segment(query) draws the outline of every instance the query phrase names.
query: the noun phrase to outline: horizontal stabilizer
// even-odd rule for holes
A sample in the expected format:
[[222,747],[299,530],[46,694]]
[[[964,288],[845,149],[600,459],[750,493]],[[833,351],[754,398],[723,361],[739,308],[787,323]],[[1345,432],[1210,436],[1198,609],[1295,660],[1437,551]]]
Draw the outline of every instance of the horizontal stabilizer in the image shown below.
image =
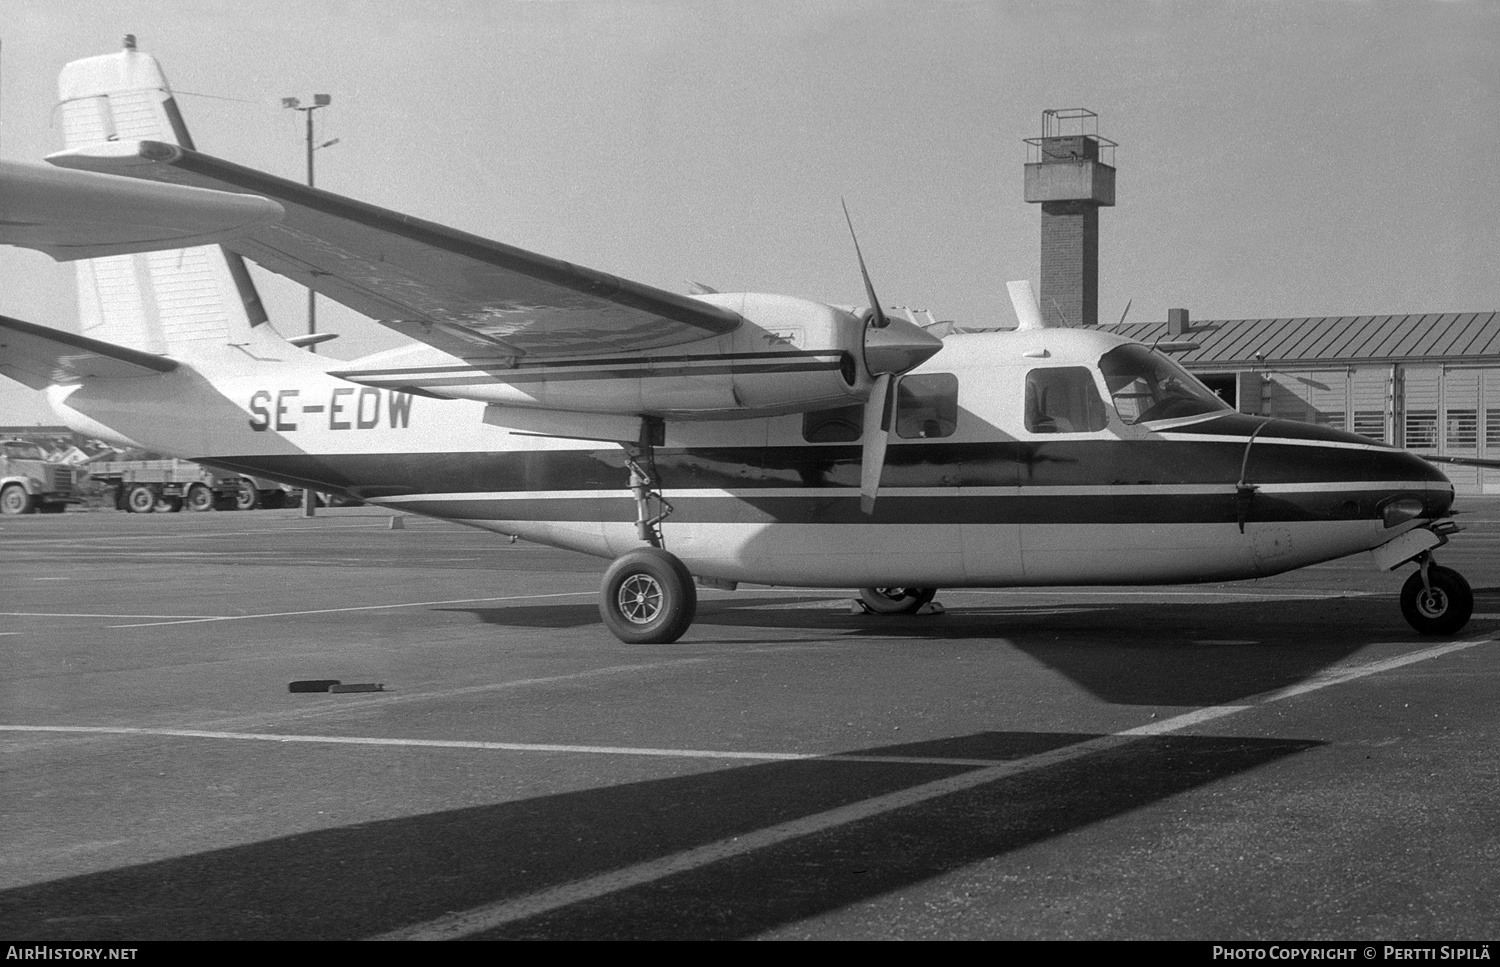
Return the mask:
[[225,244],[229,249],[413,338],[457,357],[550,356],[647,350],[697,341],[733,331],[743,322],[735,312],[697,299],[609,275],[317,189],[156,140],[85,145],[47,158],[59,166],[262,196],[278,202],[286,212],[282,220]]
[[89,379],[118,379],[154,376],[173,371],[179,365],[172,359],[141,352],[83,336],[0,316],[0,373],[34,389],[44,389],[50,385],[73,385]]
[[183,248],[223,242],[280,219],[283,210],[276,202],[258,196],[155,183],[84,171],[70,171],[47,166],[0,161],[0,243],[36,249],[60,261]]

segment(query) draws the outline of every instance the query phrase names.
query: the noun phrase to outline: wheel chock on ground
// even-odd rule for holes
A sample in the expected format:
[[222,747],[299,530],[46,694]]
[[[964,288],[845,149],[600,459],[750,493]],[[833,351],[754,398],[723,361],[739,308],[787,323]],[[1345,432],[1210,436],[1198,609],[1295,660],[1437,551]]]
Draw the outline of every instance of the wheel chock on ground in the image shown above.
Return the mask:
[[330,689],[341,685],[340,680],[302,680],[289,683],[288,690],[292,693],[324,693],[330,691]]
[[389,530],[397,530],[404,529],[404,517],[397,515],[390,518]]
[[377,692],[385,690],[384,685],[375,683],[352,683],[350,684],[335,684],[329,687],[328,691],[332,693]]
[[944,614],[946,610],[938,601],[932,601],[922,606],[915,614],[920,615],[937,615]]

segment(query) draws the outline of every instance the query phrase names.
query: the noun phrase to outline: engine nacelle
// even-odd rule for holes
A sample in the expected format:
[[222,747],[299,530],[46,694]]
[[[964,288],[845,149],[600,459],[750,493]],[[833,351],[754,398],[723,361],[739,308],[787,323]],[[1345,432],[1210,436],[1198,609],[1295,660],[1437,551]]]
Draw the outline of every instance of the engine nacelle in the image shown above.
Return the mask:
[[[778,295],[712,293],[696,297],[738,313],[746,321],[732,332],[683,345],[637,353],[615,353],[565,358],[464,361],[427,346],[413,346],[369,357],[332,373],[358,383],[521,407],[580,412],[637,414],[684,419],[726,419],[763,416],[845,405],[865,398],[873,381],[864,362],[864,323],[846,310],[808,300]],[[444,371],[440,383],[430,377],[435,367]]]

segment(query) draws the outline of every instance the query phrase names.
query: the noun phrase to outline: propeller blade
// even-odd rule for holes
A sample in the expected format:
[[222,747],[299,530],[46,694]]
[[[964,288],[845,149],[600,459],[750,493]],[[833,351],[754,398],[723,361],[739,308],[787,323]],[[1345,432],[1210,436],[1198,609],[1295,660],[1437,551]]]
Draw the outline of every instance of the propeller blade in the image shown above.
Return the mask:
[[870,326],[878,329],[885,328],[889,321],[885,315],[875,292],[860,249],[846,202],[841,197],[841,203],[850,230],[872,314],[870,322]]
[[863,423],[861,474],[861,510],[866,514],[872,513],[878,490],[890,434],[894,406],[893,377],[887,373],[878,376],[865,403]]
[[1048,328],[1041,314],[1038,303],[1029,280],[1009,281],[1007,287],[1018,321],[1017,331],[1038,330]]

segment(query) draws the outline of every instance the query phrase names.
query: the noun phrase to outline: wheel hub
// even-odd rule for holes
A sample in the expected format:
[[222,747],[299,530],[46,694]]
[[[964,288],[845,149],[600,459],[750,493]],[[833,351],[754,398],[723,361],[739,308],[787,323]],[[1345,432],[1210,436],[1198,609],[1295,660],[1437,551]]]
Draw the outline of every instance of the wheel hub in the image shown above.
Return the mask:
[[1448,602],[1446,594],[1438,588],[1429,588],[1416,597],[1416,606],[1418,610],[1424,617],[1433,618],[1441,618],[1448,609]]
[[664,592],[660,584],[651,576],[644,574],[634,574],[625,579],[620,586],[617,599],[621,615],[634,624],[646,624],[656,619],[661,612],[663,604]]

